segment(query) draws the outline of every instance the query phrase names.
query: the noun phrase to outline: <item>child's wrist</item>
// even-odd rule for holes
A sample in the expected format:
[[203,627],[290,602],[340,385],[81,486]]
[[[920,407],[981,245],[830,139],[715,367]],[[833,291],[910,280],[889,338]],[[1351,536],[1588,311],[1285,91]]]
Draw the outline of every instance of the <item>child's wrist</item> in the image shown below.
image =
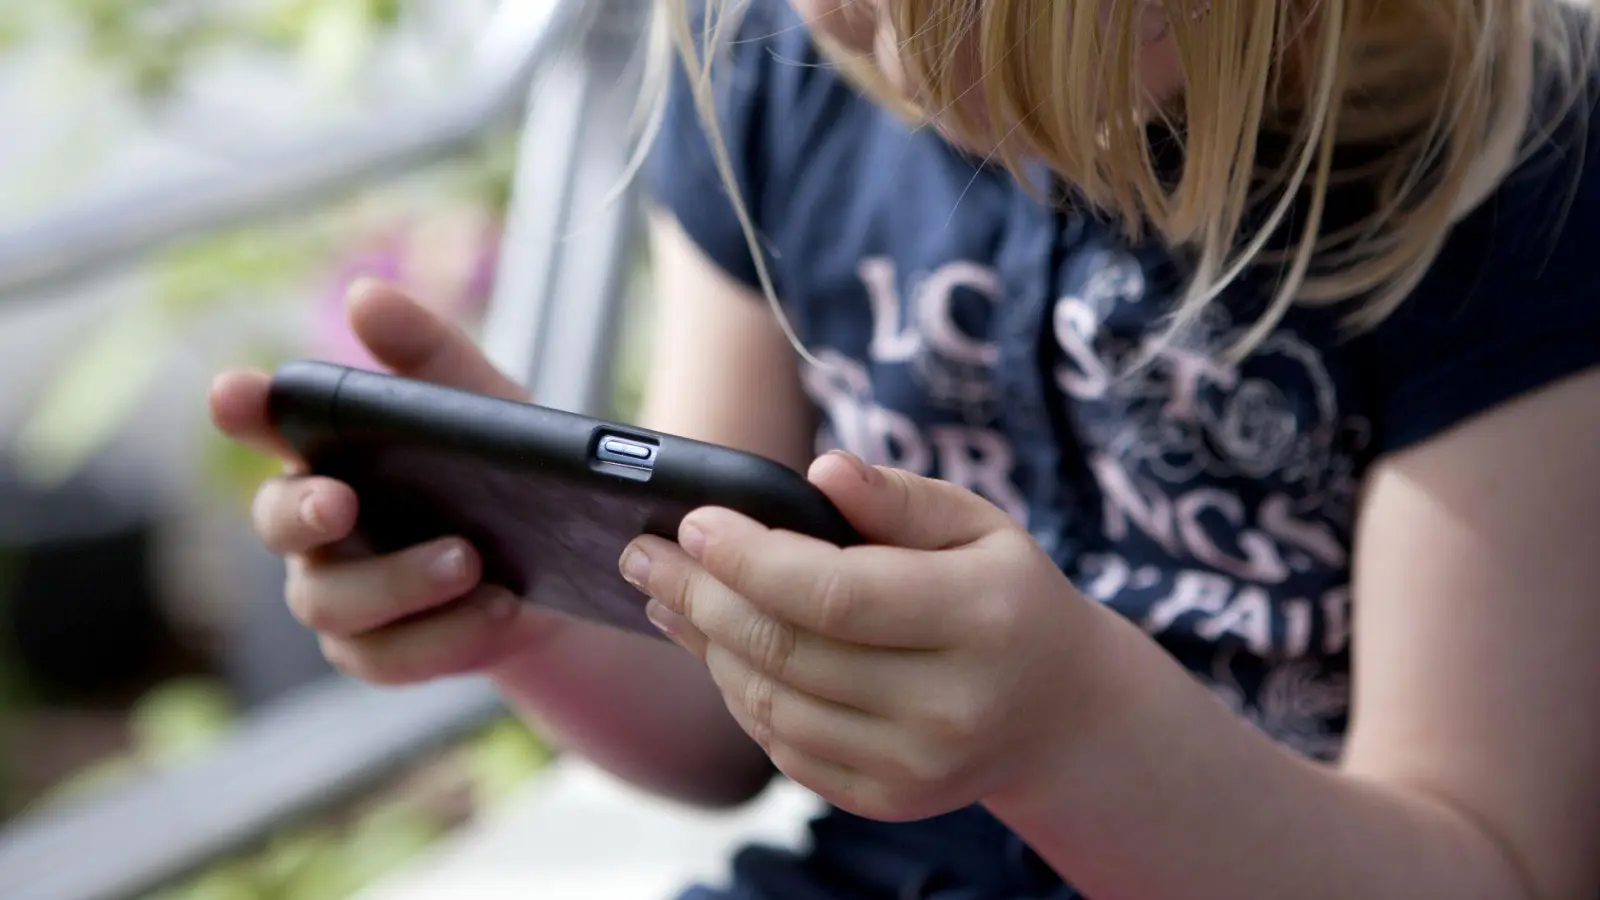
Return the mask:
[[1154,735],[1149,732],[1158,715],[1162,692],[1159,685],[1174,662],[1142,632],[1106,608],[1095,605],[1093,615],[1083,617],[1093,635],[1077,645],[1087,649],[1073,669],[1072,688],[1050,688],[1050,699],[1036,738],[1018,760],[1015,775],[984,799],[984,804],[1001,819],[1035,820],[1072,804],[1071,797],[1082,790],[1103,790],[1125,762],[1148,755]]

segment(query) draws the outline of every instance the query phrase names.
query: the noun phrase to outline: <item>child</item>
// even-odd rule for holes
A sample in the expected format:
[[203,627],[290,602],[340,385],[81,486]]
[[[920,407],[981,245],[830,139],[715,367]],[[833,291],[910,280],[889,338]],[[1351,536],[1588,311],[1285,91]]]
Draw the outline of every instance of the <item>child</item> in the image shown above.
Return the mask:
[[[290,558],[289,602],[344,671],[384,684],[480,670],[564,745],[634,783],[705,805],[742,802],[779,770],[832,803],[803,855],[752,848],[736,859],[732,886],[685,896],[750,900],[929,898],[1592,900],[1600,891],[1600,597],[1590,518],[1600,502],[1600,165],[1587,158],[1590,11],[1548,0],[1129,0],[854,0],[756,0],[677,31],[699,65],[673,83],[651,163],[661,324],[644,423],[804,466],[874,545],[842,551],[711,508],[689,517],[676,543],[641,538],[620,563],[681,650],[545,616],[478,582],[479,558],[454,539],[375,559],[341,547],[357,509],[348,487],[296,473],[262,487],[255,513],[263,540]],[[390,289],[369,285],[352,298],[353,326],[377,359],[402,374],[518,397],[464,337]],[[233,373],[216,385],[213,414],[238,439],[289,456],[264,424],[264,376]],[[814,359],[791,354],[786,324]]]

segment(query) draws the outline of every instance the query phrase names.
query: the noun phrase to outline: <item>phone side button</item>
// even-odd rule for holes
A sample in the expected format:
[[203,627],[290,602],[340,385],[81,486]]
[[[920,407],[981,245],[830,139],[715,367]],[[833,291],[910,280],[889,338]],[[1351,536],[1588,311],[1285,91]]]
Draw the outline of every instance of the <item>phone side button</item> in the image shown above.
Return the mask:
[[603,441],[601,448],[605,453],[622,458],[644,461],[649,460],[652,455],[651,448],[633,442],[615,438],[609,438]]
[[596,462],[602,465],[631,469],[648,473],[654,466],[657,450],[653,442],[638,439],[621,437],[613,435],[602,435],[597,443],[594,453]]

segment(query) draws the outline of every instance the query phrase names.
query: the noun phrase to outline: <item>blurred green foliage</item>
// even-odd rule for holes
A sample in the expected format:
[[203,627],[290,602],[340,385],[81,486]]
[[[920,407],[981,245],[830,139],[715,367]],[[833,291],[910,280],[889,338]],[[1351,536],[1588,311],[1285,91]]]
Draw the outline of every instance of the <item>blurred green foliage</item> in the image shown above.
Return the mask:
[[[266,302],[303,283],[336,245],[325,223],[297,223],[295,229],[254,229],[201,237],[165,252],[151,267],[151,289],[146,300],[119,307],[87,334],[56,365],[56,371],[12,440],[16,464],[23,475],[39,485],[63,484],[111,440],[179,344],[198,323],[235,312],[245,305]],[[234,348],[243,354],[274,356],[288,351],[253,346]]]
[[398,22],[404,10],[404,0],[276,0],[266,3],[222,3],[187,0],[31,0],[0,11],[0,49],[16,45],[41,32],[74,34],[86,62],[123,80],[137,95],[154,98],[172,90],[180,81],[188,64],[200,55],[220,47],[254,46],[264,50],[302,52],[311,49],[357,56],[369,48],[375,36]]

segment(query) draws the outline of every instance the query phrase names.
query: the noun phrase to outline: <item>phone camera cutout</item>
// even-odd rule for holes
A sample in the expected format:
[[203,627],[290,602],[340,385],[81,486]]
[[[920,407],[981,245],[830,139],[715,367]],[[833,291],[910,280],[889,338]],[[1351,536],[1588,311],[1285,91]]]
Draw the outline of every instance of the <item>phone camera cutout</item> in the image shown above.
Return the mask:
[[602,433],[596,442],[594,450],[594,463],[596,469],[636,480],[647,480],[655,462],[659,444],[649,439]]

